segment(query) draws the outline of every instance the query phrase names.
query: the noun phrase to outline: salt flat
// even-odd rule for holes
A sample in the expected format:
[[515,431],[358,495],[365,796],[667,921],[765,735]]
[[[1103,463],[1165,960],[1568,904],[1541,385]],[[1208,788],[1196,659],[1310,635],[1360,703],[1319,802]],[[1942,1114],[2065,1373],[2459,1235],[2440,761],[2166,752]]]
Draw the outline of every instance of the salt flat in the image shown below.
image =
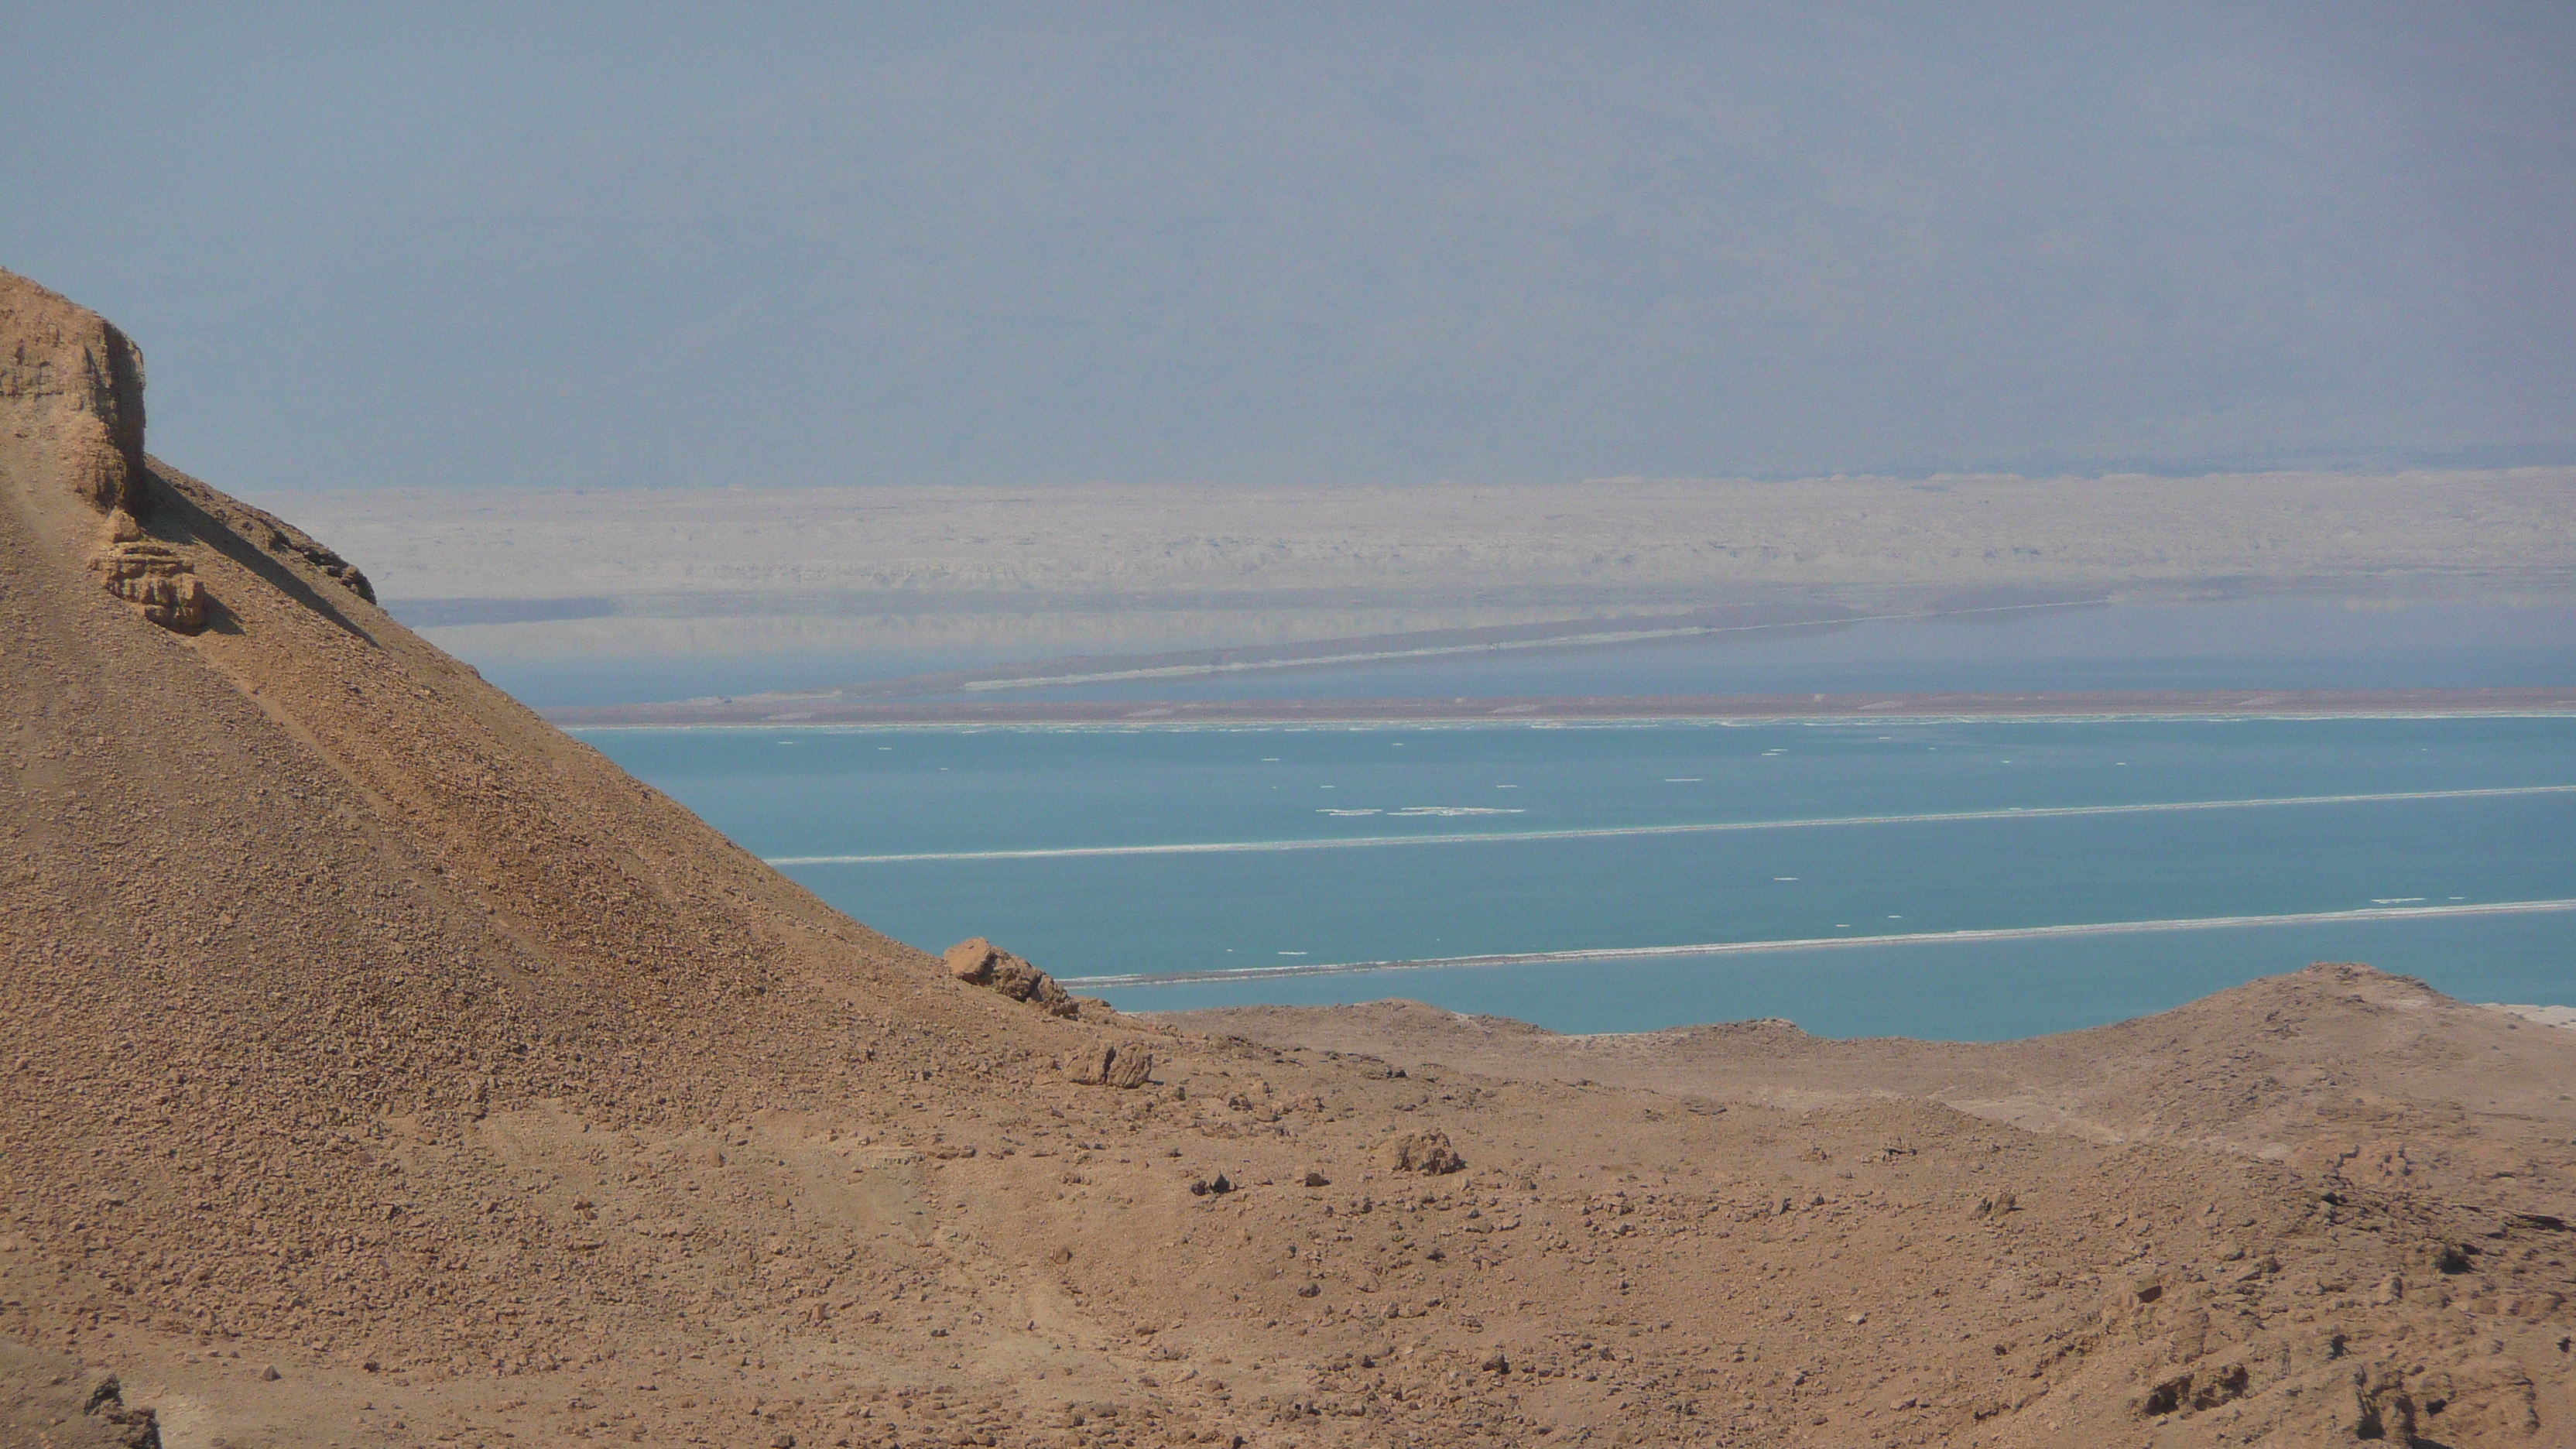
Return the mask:
[[2576,468],[2348,475],[2293,472],[2199,477],[1720,480],[1592,480],[1576,484],[1258,487],[1188,484],[631,491],[380,491],[270,497],[363,566],[392,602],[588,600],[592,612],[690,614],[965,606],[1050,599],[1170,605],[1211,601],[1436,599],[1587,604],[1698,599],[1772,586],[2037,587],[2350,582],[2560,584],[2576,572]]

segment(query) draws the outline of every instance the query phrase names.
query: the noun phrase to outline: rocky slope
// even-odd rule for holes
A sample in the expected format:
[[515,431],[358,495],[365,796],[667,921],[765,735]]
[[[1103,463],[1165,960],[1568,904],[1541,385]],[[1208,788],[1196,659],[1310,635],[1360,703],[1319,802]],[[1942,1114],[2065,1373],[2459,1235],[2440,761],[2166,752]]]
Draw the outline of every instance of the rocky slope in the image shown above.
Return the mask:
[[1239,1009],[1172,1015],[1171,1024],[1500,1075],[1577,1081],[1800,1109],[1902,1096],[1929,1100],[1996,1122],[2108,1144],[2162,1142],[2289,1165],[2359,1187],[2419,1188],[2504,1213],[2549,1216],[2576,1204],[2576,1032],[2544,1025],[2552,1009],[2479,1007],[2453,1001],[2414,979],[2324,962],[2294,974],[2258,981],[2153,1017],[2030,1041],[1989,1044],[1815,1039],[1785,1021],[1755,1021],[1628,1035],[1565,1036],[1500,1018],[1469,1017],[1403,1000],[1327,1009]]
[[[2334,1063],[2334,1081],[2421,1170],[2374,1175],[2309,1149],[2325,1086],[2264,1087],[2255,1062],[2205,1057],[2189,1024],[2140,1023],[2124,1066],[2077,1042],[1960,1053],[1952,1072],[1838,1083],[1830,1048],[1766,1027],[1713,1029],[1719,1042],[1779,1037],[1726,1082],[1562,1072],[1551,1039],[1491,1028],[1491,1054],[1447,1069],[1307,1038],[1334,1018],[1273,1018],[1217,1035],[1014,994],[993,957],[964,970],[850,923],[394,623],[329,548],[142,452],[139,355],[94,314],[0,273],[0,802],[0,1437],[13,1444],[1144,1444],[1909,1443],[2550,1442],[2570,1431],[2571,1240],[2545,1205],[2567,1180],[2558,1091],[2576,1091],[2576,1060],[2528,1024],[2487,1070],[2485,1025],[2436,1002],[2404,1044]],[[2298,977],[2304,1034],[2371,1034],[2407,985]],[[113,586],[119,547],[168,561],[197,614]],[[2512,1077],[2529,1180],[2477,1179]]]

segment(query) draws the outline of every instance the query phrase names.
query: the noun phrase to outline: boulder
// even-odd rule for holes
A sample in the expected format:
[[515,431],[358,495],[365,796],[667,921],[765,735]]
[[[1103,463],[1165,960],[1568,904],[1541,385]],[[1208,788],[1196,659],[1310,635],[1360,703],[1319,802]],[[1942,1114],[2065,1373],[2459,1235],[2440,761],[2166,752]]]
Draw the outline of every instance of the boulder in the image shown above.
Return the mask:
[[157,1410],[148,1407],[128,1408],[123,1402],[121,1382],[112,1374],[99,1382],[89,1394],[83,1413],[96,1418],[107,1429],[108,1440],[124,1449],[162,1449],[163,1441],[157,1421]]
[[1146,1085],[1155,1060],[1150,1052],[1131,1046],[1117,1052],[1107,1068],[1106,1084],[1121,1089],[1133,1089]]
[[1443,1131],[1432,1129],[1398,1135],[1381,1144],[1377,1154],[1378,1166],[1390,1171],[1418,1173],[1434,1175],[1452,1173],[1463,1169],[1467,1163],[1454,1149]]
[[992,962],[999,952],[987,939],[978,937],[954,944],[944,952],[944,958],[956,980],[970,984],[983,985],[990,983]]
[[133,604],[147,621],[179,633],[199,633],[207,625],[207,596],[191,565],[166,544],[140,539],[119,539],[112,541],[89,560],[89,568],[105,575],[104,584],[108,591]]
[[1077,1083],[1132,1089],[1146,1085],[1155,1062],[1151,1052],[1132,1045],[1123,1048],[1114,1044],[1105,1044],[1094,1050],[1078,1053],[1068,1068],[1069,1079]]
[[968,939],[949,948],[943,955],[954,978],[966,984],[988,987],[1016,1001],[1029,1002],[1055,1016],[1071,1019],[1079,1016],[1080,1004],[1048,975],[1025,960],[979,937]]

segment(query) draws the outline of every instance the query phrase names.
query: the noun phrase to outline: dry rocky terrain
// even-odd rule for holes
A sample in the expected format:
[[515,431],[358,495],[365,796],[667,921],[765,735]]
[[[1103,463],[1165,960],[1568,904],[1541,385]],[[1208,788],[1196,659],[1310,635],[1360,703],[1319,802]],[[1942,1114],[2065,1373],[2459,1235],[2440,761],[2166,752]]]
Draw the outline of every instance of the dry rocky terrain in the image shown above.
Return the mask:
[[2574,1436],[2576,1035],[2355,967],[2312,968],[2103,1032],[1994,1047],[1816,1042],[1777,1022],[1578,1040],[1406,1006],[1149,1021],[1050,993],[1033,965],[980,945],[943,962],[848,921],[395,623],[338,553],[142,452],[141,356],[94,314],[0,272],[0,1255],[0,1444],[25,1445],[1106,1445],[2567,1443]]

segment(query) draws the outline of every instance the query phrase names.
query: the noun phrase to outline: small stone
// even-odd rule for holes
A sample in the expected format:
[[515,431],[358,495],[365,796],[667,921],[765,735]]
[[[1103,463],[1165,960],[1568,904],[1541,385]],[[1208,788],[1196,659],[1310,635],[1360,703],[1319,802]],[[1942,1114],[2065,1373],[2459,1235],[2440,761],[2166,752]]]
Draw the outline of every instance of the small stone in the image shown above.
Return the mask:
[[1488,1355],[1480,1364],[1481,1370],[1492,1373],[1508,1373],[1510,1368],[1506,1354],[1502,1350],[1498,1349]]
[[273,1382],[280,1380],[281,1376],[277,1368],[273,1365],[263,1366],[259,1374],[260,1381]]
[[1309,1170],[1304,1174],[1303,1185],[1308,1188],[1319,1188],[1329,1186],[1331,1181],[1321,1172],[1316,1170]]

